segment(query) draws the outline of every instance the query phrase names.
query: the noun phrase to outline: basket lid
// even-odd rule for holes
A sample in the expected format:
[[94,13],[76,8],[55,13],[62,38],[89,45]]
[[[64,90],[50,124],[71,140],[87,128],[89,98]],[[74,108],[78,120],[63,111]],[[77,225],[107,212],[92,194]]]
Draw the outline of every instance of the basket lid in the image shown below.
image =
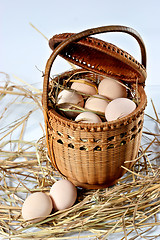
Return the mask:
[[[112,44],[93,37],[85,37],[77,41],[71,42],[58,54],[68,61],[84,69],[106,76],[115,78],[115,79],[124,81],[129,82],[135,82],[144,83],[147,75],[145,65],[138,62],[135,58],[125,51]],[[61,34],[55,35],[49,40],[49,47],[53,50],[62,42],[74,35],[73,33],[65,33]]]

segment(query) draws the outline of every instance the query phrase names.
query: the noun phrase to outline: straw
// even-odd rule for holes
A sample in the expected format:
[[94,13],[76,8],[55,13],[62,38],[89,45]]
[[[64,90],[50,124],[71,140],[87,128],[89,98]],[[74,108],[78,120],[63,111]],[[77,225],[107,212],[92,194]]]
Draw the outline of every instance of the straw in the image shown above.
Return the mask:
[[[24,221],[21,215],[21,209],[24,201],[28,194],[38,191],[42,191],[48,193],[54,182],[62,178],[52,166],[48,157],[45,136],[40,139],[27,141],[25,139],[25,135],[27,131],[27,123],[33,113],[42,114],[41,97],[41,90],[35,88],[21,80],[18,86],[7,78],[0,90],[1,98],[3,102],[3,108],[0,113],[0,124],[5,119],[11,107],[24,104],[29,107],[29,111],[17,119],[15,119],[7,125],[3,124],[0,130],[0,151],[1,155],[0,164],[0,231],[0,235],[2,239],[75,239],[71,234],[77,234],[76,239],[86,238],[87,239],[105,239],[115,233],[124,233],[122,239],[135,239],[139,237],[142,239],[158,239],[159,235],[152,232],[156,227],[160,227],[159,217],[160,209],[160,182],[159,151],[160,143],[157,131],[156,133],[145,130],[142,137],[146,140],[145,145],[141,146],[138,157],[133,168],[131,170],[124,168],[128,171],[119,181],[115,186],[106,189],[96,190],[90,190],[78,189],[78,197],[74,206],[68,209],[52,213],[51,215],[41,222],[33,224]],[[152,100],[155,116],[147,116],[159,126],[159,118],[155,107]],[[15,99],[12,104],[8,104],[8,96],[11,96]],[[19,130],[19,138],[14,139],[14,132]],[[16,113],[16,107],[14,107],[14,113]],[[41,131],[41,125],[37,126]],[[153,136],[154,140],[148,137]],[[27,104],[28,101],[33,104]]]

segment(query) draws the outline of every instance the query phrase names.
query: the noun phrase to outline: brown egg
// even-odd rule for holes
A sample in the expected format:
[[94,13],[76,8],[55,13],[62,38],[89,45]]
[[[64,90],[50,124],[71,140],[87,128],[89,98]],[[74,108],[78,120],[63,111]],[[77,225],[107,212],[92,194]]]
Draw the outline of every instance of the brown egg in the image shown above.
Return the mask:
[[75,121],[83,123],[98,123],[102,122],[102,121],[98,115],[92,112],[86,112],[88,111],[84,112],[83,112],[78,115],[75,119]]
[[72,89],[76,90],[77,91],[81,92],[88,95],[92,95],[97,94],[97,87],[95,83],[87,79],[78,79],[78,80],[72,83],[71,88]]
[[136,109],[136,104],[131,100],[127,98],[119,98],[112,100],[108,105],[106,108],[105,112],[105,116],[107,121],[112,121],[126,116],[132,112]]
[[99,84],[98,87],[98,92],[99,94],[107,97],[107,98],[112,100],[118,98],[127,97],[127,92],[125,87],[117,81],[113,79],[108,77],[108,78],[103,79]]
[[[58,95],[58,99],[57,104],[61,104],[61,106],[62,108],[67,110],[68,109],[76,109],[70,105],[70,103],[76,105],[81,106],[79,107],[83,107],[84,103],[83,97],[79,94],[74,91],[70,91],[65,89],[61,91]],[[64,112],[67,117],[75,118],[78,114],[78,113],[70,111],[66,111]]]
[[77,190],[75,186],[69,181],[65,179],[61,180],[60,180],[54,183],[50,191],[50,196],[53,202],[53,206],[54,210],[61,210],[69,208],[75,203],[77,196]]
[[93,111],[100,112],[104,113],[107,106],[109,102],[105,96],[100,95],[96,94],[98,95],[94,95],[88,98],[85,104],[85,108]]
[[24,220],[27,220],[33,223],[35,223],[43,220],[48,217],[48,216],[51,212],[53,207],[51,198],[46,194],[42,192],[35,192],[27,197],[23,204],[22,209],[22,218],[23,216]]

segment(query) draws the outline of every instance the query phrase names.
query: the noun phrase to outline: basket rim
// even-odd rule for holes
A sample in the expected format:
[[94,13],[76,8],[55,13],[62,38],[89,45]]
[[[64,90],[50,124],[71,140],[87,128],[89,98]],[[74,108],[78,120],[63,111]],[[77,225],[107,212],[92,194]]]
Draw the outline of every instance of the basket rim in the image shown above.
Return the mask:
[[147,104],[147,97],[143,86],[141,85],[138,86],[138,91],[140,95],[140,99],[141,99],[140,103],[134,111],[126,116],[119,119],[107,122],[107,121],[99,123],[80,123],[63,116],[56,111],[55,108],[49,108],[48,111],[56,117],[57,121],[61,122],[64,125],[71,126],[69,127],[75,128],[86,129],[90,130],[94,128],[95,129],[97,129],[97,131],[101,131],[99,130],[105,128],[110,129],[114,129],[119,127],[123,125],[127,125],[127,123],[132,121],[134,120],[143,113]]

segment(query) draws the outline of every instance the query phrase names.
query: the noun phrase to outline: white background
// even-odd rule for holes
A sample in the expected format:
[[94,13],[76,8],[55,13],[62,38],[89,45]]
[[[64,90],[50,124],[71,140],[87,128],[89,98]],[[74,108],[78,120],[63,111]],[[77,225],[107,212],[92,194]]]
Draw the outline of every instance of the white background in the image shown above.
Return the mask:
[[[159,62],[160,50],[159,46],[160,40],[160,4],[159,0],[145,1],[147,0],[136,0],[132,1],[124,0],[114,0],[110,1],[106,0],[80,0],[82,1],[69,0],[0,0],[0,69],[12,75],[13,74],[21,78],[30,83],[40,83],[40,88],[42,85],[41,73],[34,67],[36,66],[43,71],[45,67],[45,63],[51,52],[45,39],[29,25],[29,21],[34,25],[48,38],[52,37],[54,34],[66,32],[78,32],[89,28],[112,24],[125,25],[131,27],[138,31],[144,40],[146,46],[148,62],[147,65],[148,77],[146,83],[148,85],[155,85],[159,84]],[[135,40],[123,34],[117,34],[103,34],[103,38],[107,41],[112,42],[130,53],[140,61],[139,48]],[[59,66],[53,70],[55,72],[64,70],[61,65],[55,64]]]
[[[146,82],[146,90],[149,98],[152,97],[155,102],[158,113],[160,109],[159,104],[160,78],[159,74],[160,64],[160,0],[154,0],[150,1],[142,0],[136,0],[132,1],[126,0],[80,0],[82,1],[69,0],[0,0],[0,71],[8,73],[11,79],[14,79],[14,75],[35,86],[42,89],[43,81],[41,72],[37,70],[36,66],[42,71],[44,71],[46,62],[51,52],[46,39],[34,29],[31,27],[30,22],[38,28],[47,38],[51,38],[54,34],[66,32],[79,32],[89,28],[107,25],[125,25],[133,28],[139,32],[145,42],[147,53],[147,70],[148,76]],[[140,62],[140,50],[135,40],[125,34],[115,33],[110,34],[102,34],[101,38],[117,45],[128,52]],[[69,64],[57,58],[52,71],[55,74],[70,68]],[[149,114],[151,110],[150,104],[146,110]],[[34,139],[38,138],[38,134]],[[34,120],[37,121],[37,116]]]

